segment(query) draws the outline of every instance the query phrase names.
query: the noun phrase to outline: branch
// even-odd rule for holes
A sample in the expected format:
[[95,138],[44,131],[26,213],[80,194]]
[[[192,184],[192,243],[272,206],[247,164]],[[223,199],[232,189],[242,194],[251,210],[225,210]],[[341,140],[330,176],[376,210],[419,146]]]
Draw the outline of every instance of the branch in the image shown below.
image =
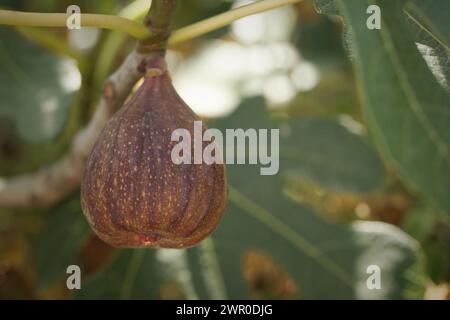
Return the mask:
[[158,1],[152,1],[152,7],[155,10],[150,10],[148,15],[145,17],[144,22],[148,29],[149,33],[149,37],[144,39],[139,42],[139,51],[159,51],[164,54],[167,44],[167,40],[170,34],[169,29],[171,17],[174,11],[175,7],[175,0],[160,0]]
[[[143,64],[151,57],[156,54],[161,54],[161,51],[142,50],[142,45],[138,43],[136,47],[128,56],[117,70],[106,80],[104,84],[102,97],[92,118],[87,126],[75,135],[68,153],[57,162],[34,173],[22,175],[8,180],[0,179],[0,206],[6,207],[50,206],[60,200],[79,185],[86,160],[99,134],[108,120],[122,105],[135,84],[144,74]],[[174,0],[153,0],[153,4],[146,19],[148,25],[157,26],[160,33],[167,33],[163,27],[168,28],[170,16],[168,9],[173,10]]]

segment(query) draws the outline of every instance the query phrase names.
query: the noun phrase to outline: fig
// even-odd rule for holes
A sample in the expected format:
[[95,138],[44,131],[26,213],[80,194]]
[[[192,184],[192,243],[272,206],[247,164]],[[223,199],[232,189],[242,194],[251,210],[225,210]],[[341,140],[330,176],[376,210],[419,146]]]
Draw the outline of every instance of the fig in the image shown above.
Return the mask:
[[[223,163],[187,163],[175,164],[171,157],[172,149],[178,142],[171,140],[172,132],[177,129],[186,129],[194,137],[194,122],[199,120],[197,116],[179,96],[173,86],[163,58],[153,58],[146,66],[147,71],[142,84],[124,106],[109,120],[97,139],[87,160],[81,186],[81,203],[83,211],[92,229],[107,244],[117,247],[153,247],[182,248],[195,245],[213,232],[222,217],[226,205],[227,191],[225,167]],[[207,129],[202,122],[202,133]],[[206,142],[202,141],[203,149]]]

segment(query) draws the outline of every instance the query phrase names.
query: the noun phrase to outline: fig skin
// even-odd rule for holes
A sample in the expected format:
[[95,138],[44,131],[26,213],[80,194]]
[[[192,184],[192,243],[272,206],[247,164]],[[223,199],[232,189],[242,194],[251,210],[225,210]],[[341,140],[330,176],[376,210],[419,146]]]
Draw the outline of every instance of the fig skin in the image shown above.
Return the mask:
[[[171,157],[172,147],[180,142],[171,142],[171,133],[178,128],[186,128],[191,134],[191,145],[194,145],[194,121],[199,119],[184,101],[179,97],[171,83],[163,58],[156,58],[147,65],[147,74],[142,85],[124,106],[109,120],[99,136],[87,161],[81,185],[81,203],[83,211],[91,227],[102,240],[115,247],[154,247],[181,248],[193,246],[211,234],[218,224],[226,207],[227,189],[225,164],[193,164],[193,148],[191,164],[173,164]],[[207,130],[203,124],[202,132]]]

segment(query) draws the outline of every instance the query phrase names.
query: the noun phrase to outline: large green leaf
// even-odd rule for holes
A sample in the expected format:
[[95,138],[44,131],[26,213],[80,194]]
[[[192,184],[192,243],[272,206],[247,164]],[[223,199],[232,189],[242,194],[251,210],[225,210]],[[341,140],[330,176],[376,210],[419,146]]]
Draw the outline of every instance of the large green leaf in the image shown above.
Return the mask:
[[89,227],[81,210],[79,199],[79,192],[77,192],[63,203],[50,212],[45,220],[45,225],[38,235],[37,248],[37,277],[38,287],[42,289],[50,286],[63,279],[66,275],[66,270],[69,265],[77,263],[76,258],[76,254],[80,248],[81,244],[85,241],[90,231]]
[[[231,175],[230,182],[239,187],[230,189],[230,204],[225,217],[214,237],[228,297],[233,298],[245,298],[248,294],[241,273],[241,257],[246,250],[253,249],[266,251],[291,274],[299,286],[301,296],[306,299],[325,298],[405,298],[405,292],[411,284],[405,275],[418,261],[418,248],[414,241],[397,228],[383,223],[369,222],[349,228],[341,227],[335,224],[328,223],[308,209],[291,202],[278,192],[278,187],[273,179],[266,179],[244,185]],[[382,271],[382,290],[368,290],[365,285],[368,276],[365,271],[369,265],[378,265]],[[267,193],[259,185],[272,186],[272,190]],[[239,178],[252,178],[242,172]]]
[[449,50],[450,46],[450,32],[448,14],[450,7],[449,1],[445,0],[409,0],[406,5],[405,9],[406,13],[421,30],[422,34],[427,34],[441,44],[441,45]]
[[104,270],[82,282],[82,288],[75,293],[74,297],[77,299],[156,299],[157,295],[162,278],[158,270],[156,260],[154,256],[155,251],[150,249],[125,249],[119,251],[113,262]]
[[365,192],[373,190],[380,185],[385,173],[382,165],[377,155],[367,141],[362,137],[352,133],[335,120],[326,118],[309,117],[290,121],[282,124],[282,128],[290,132],[281,139],[280,148],[281,167],[284,173],[290,175],[300,175],[310,179],[331,190],[340,191]]
[[[361,88],[364,110],[368,125],[380,149],[386,158],[395,168],[402,179],[412,190],[424,195],[436,206],[450,213],[450,198],[447,193],[450,188],[450,96],[443,87],[439,86],[416,47],[404,15],[404,1],[384,1],[338,0],[334,1],[344,18],[356,72]],[[369,30],[366,26],[366,7],[375,3],[381,7],[381,30]],[[317,1],[320,11],[327,13],[326,8],[330,6],[330,1]]]
[[[309,179],[325,188],[337,191],[364,192],[373,190],[380,186],[385,174],[383,167],[377,155],[371,145],[364,137],[351,132],[336,120],[328,118],[313,116],[297,118],[290,120],[273,117],[269,118],[265,109],[265,104],[263,98],[253,98],[244,102],[235,114],[230,115],[227,119],[211,124],[211,127],[219,128],[224,133],[226,129],[245,128],[260,128],[265,129],[276,128],[280,129],[280,145],[279,149],[280,161],[279,166],[282,172],[290,177],[301,177]],[[255,176],[255,180],[260,179],[259,175]],[[232,165],[231,168],[241,165]]]
[[[347,227],[326,221],[310,209],[293,202],[284,195],[278,176],[261,176],[257,165],[228,165],[229,191],[229,204],[222,222],[213,236],[218,263],[219,283],[222,278],[227,298],[249,298],[249,292],[242,275],[241,264],[242,255],[248,250],[255,249],[267,252],[290,273],[300,289],[300,295],[304,298],[406,298],[408,289],[415,288],[415,280],[409,277],[419,266],[419,249],[417,243],[396,227],[379,222],[364,222]],[[368,156],[375,156],[364,142],[356,143],[354,139],[363,139],[345,134],[336,129],[337,124],[328,121],[298,119],[288,121],[290,134],[297,139],[283,139],[280,148],[282,153],[304,148],[299,156],[282,159],[281,168],[305,167],[302,172],[327,186],[338,186],[341,179],[355,180],[355,188],[358,184],[359,168],[367,164],[366,170],[380,174],[379,166],[370,166],[377,161]],[[283,120],[272,122],[267,118],[261,100],[255,99],[240,107],[236,113],[215,126],[230,128],[270,128],[278,125],[283,126]],[[367,290],[367,266],[374,264],[382,269],[382,290]],[[328,158],[352,164],[355,169],[352,177],[352,171],[334,165],[332,161],[312,161],[308,155],[312,148],[315,154],[323,153]],[[372,177],[371,185],[375,186],[378,179],[369,173],[364,178]],[[337,145],[343,150],[339,153],[333,145]],[[327,172],[329,177],[323,179],[322,172]],[[368,183],[359,184],[366,190]],[[417,298],[420,290],[413,290]],[[205,293],[204,286],[196,284]],[[194,280],[199,280],[202,276],[196,276]],[[191,260],[197,255],[193,252]],[[306,125],[295,125],[296,122]],[[317,132],[325,132],[323,136]]]
[[71,60],[59,57],[44,50],[35,44],[25,39],[11,29],[0,27],[0,94],[1,98],[0,105],[0,116],[6,116],[15,122],[18,131],[25,139],[35,142],[41,142],[55,137],[64,127],[69,113],[69,109],[74,101],[74,92],[78,89],[80,76],[78,70]]
[[448,278],[450,274],[450,257],[448,253],[450,252],[450,221],[447,215],[436,211],[436,209],[426,203],[420,202],[412,207],[407,213],[403,223],[403,229],[420,242],[426,257],[426,272],[433,282],[438,283],[445,282]]
[[450,2],[445,0],[410,0],[405,7],[404,11],[406,15],[417,45],[428,66],[435,76],[437,80],[446,90],[450,90],[450,29],[448,19],[448,12],[450,12]]

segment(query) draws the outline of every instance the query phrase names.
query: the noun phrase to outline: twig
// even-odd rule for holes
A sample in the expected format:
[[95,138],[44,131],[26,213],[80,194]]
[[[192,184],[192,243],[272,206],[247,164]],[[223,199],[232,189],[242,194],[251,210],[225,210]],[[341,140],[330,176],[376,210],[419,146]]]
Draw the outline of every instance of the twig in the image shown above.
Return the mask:
[[150,51],[160,51],[161,53],[165,51],[167,44],[167,40],[170,34],[169,29],[171,18],[175,8],[175,0],[161,0],[152,2],[152,8],[155,10],[151,10],[147,16],[144,21],[149,31],[150,36],[144,39],[139,42],[139,50]]

